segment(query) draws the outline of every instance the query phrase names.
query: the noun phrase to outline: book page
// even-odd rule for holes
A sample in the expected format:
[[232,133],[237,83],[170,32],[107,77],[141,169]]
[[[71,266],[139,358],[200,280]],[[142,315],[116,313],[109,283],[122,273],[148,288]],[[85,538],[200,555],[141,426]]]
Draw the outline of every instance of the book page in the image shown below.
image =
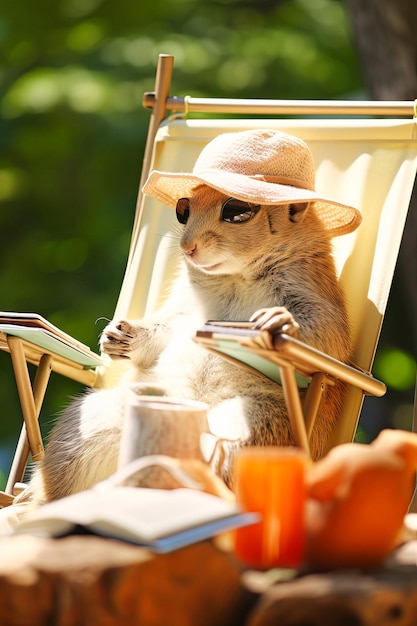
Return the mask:
[[69,532],[74,525],[82,526],[100,534],[151,546],[161,550],[171,549],[195,541],[197,537],[209,536],[225,528],[231,528],[259,520],[256,515],[242,513],[234,503],[198,490],[181,488],[172,490],[154,489],[119,486],[88,490],[44,505],[19,524],[17,532],[56,536]]

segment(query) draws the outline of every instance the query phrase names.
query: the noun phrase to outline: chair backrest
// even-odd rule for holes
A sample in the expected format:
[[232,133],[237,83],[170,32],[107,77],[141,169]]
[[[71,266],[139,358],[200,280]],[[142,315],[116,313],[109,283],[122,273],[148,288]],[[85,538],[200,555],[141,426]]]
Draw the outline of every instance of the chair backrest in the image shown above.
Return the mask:
[[[354,350],[351,361],[365,370],[371,370],[392,280],[417,169],[417,129],[415,120],[383,119],[279,119],[263,115],[262,119],[168,119],[161,124],[155,138],[150,168],[168,171],[191,171],[196,159],[204,145],[220,133],[255,128],[270,128],[282,130],[305,140],[312,151],[316,166],[316,190],[361,209],[364,223],[354,233],[334,239],[334,252],[339,275],[346,292],[348,309],[353,331]],[[114,317],[139,318],[155,310],[162,302],[174,273],[178,256],[174,251],[178,233],[174,211],[147,197],[140,196],[137,212],[137,225],[133,235],[127,267]],[[362,393],[350,388],[346,395],[343,414],[333,438],[332,445],[353,439],[363,400]],[[105,382],[110,385],[120,374],[120,368],[115,366],[106,374]]]

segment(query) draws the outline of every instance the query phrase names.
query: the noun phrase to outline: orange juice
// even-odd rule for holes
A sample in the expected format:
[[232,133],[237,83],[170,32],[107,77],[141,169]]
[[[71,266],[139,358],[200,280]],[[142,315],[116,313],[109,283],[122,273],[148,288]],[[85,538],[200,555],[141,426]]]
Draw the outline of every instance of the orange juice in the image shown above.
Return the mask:
[[305,474],[307,459],[306,454],[297,448],[289,447],[248,447],[240,451],[236,460],[236,500],[244,511],[261,513],[262,519],[259,523],[235,530],[235,553],[238,558],[249,565],[260,568],[283,567],[297,567],[302,563],[304,556],[304,541],[305,537],[304,512],[306,495],[305,482]]

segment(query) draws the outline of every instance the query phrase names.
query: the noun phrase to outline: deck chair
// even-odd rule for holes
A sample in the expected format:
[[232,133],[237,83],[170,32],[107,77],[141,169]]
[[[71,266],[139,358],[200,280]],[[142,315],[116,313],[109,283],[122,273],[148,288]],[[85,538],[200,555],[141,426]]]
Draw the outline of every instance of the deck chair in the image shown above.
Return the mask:
[[[339,275],[347,294],[348,308],[353,330],[353,367],[342,364],[283,335],[277,338],[273,360],[281,370],[287,403],[297,443],[308,450],[308,433],[325,387],[336,377],[347,382],[342,416],[333,433],[329,447],[353,440],[365,394],[380,396],[385,393],[385,385],[370,375],[383,319],[405,222],[410,203],[415,201],[413,192],[417,166],[417,133],[414,102],[347,102],[214,99],[170,96],[173,56],[159,55],[154,92],[144,94],[143,104],[151,113],[140,184],[141,188],[151,169],[189,172],[202,148],[219,133],[256,128],[273,128],[298,136],[307,142],[312,151],[316,166],[316,187],[326,195],[361,209],[364,222],[356,232],[334,239],[334,252]],[[171,253],[171,238],[176,221],[175,212],[139,191],[128,262],[114,316],[118,318],[139,318],[150,313],[162,304],[166,290],[175,273]],[[116,385],[123,372],[123,362],[116,362],[105,367],[97,367],[87,383],[97,388]],[[311,379],[305,405],[300,405],[294,374],[299,369]],[[13,499],[13,484],[22,479],[15,471],[9,479],[9,489],[3,500],[6,504]],[[21,458],[13,464],[21,470],[27,460]],[[31,428],[39,428],[33,410]],[[53,364],[55,354],[48,353]],[[22,432],[29,431],[28,423]]]

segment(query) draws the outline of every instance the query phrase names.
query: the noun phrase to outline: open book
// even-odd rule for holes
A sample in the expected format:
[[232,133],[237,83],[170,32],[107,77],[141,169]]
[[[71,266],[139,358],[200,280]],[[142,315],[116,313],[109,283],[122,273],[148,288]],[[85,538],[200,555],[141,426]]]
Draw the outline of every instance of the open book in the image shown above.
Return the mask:
[[[243,367],[248,368],[264,375],[281,385],[281,380],[277,356],[273,347],[270,333],[266,330],[255,329],[253,324],[248,321],[216,321],[207,321],[204,326],[197,331],[194,340],[204,347]],[[297,384],[300,389],[307,387],[311,379],[296,373]]]
[[106,485],[105,487],[97,488],[75,494],[42,506],[21,522],[15,532],[55,537],[67,535],[81,528],[98,535],[126,541],[139,545],[143,545],[158,553],[168,552],[197,542],[238,527],[259,522],[259,515],[255,513],[244,513],[234,503],[213,495],[195,489],[181,488],[170,490]]
[[101,357],[92,351],[89,347],[73,338],[62,330],[52,324],[40,315],[36,313],[29,313],[7,312],[0,312],[0,331],[6,335],[12,335],[17,336],[50,352],[71,360],[81,365],[86,368],[93,368],[102,364]]

